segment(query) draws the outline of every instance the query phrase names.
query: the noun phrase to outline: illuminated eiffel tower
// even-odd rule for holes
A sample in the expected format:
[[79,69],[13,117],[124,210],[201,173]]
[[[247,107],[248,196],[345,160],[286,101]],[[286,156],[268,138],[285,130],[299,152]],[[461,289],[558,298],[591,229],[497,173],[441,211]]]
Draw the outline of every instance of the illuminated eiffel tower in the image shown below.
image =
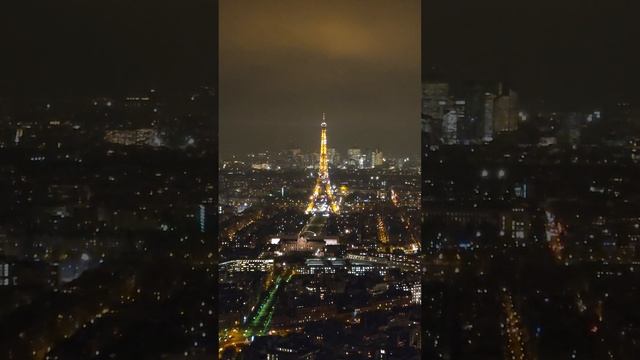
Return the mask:
[[326,129],[327,125],[325,121],[325,115],[323,112],[323,121],[321,125],[321,137],[320,160],[317,180],[314,188],[313,193],[310,197],[306,212],[308,214],[320,214],[327,215],[331,213],[336,213],[339,211],[339,207],[334,198],[330,182],[328,169],[327,146],[327,140]]

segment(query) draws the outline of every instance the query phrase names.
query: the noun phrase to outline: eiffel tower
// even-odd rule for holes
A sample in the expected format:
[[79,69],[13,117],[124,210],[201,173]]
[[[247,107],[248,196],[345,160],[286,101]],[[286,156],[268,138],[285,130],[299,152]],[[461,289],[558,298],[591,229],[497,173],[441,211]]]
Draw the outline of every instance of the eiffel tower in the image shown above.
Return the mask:
[[321,127],[321,137],[320,160],[318,173],[318,177],[308,204],[306,211],[307,214],[317,214],[328,215],[332,213],[338,213],[339,207],[335,200],[330,182],[328,169],[327,146],[327,138],[326,131],[327,125],[325,119],[325,115],[323,112]]

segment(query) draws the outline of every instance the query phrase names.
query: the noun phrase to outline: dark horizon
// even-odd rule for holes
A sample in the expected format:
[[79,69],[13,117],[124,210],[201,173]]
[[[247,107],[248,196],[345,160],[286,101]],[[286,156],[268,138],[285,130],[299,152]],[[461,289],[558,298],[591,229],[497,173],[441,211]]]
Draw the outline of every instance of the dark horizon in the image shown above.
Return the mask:
[[603,1],[584,1],[572,0],[560,2],[545,0],[536,2],[516,3],[504,0],[490,0],[478,3],[471,0],[423,2],[422,41],[422,68],[423,80],[437,79],[457,83],[472,81],[502,81],[514,88],[525,102],[538,105],[543,100],[546,107],[555,110],[587,109],[618,101],[640,104],[640,91],[637,85],[640,80],[640,51],[629,43],[640,35],[640,31],[636,24],[637,4],[625,0]]
[[75,0],[50,1],[13,2],[4,8],[0,19],[7,30],[5,47],[12,50],[4,53],[3,80],[0,90],[1,97],[15,97],[124,96],[143,92],[153,88],[164,94],[178,94],[203,86],[215,86],[217,82],[217,38],[210,35],[217,31],[217,1],[203,0],[191,0],[179,2],[160,0],[87,2]]

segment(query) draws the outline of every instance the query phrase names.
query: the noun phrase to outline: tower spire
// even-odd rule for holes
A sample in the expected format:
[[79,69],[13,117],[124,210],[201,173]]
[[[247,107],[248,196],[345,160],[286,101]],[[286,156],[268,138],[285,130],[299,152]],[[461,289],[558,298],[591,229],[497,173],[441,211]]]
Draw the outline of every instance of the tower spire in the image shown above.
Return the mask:
[[321,132],[320,160],[317,180],[307,208],[306,213],[338,213],[338,206],[334,199],[330,183],[328,169],[327,142],[327,136],[326,131],[327,125],[324,111],[322,115]]

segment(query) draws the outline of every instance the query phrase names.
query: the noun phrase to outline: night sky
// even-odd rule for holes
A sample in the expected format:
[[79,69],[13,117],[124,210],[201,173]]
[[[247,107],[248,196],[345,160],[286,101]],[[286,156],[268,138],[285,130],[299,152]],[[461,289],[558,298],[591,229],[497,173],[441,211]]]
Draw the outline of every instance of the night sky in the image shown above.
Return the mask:
[[505,80],[530,102],[542,99],[551,108],[565,109],[589,107],[621,99],[640,105],[640,56],[637,42],[640,37],[638,2],[630,0],[549,0],[527,1],[499,0],[429,0],[422,3],[423,77],[463,82],[468,81]]
[[168,93],[178,93],[203,85],[215,85],[217,73],[217,0],[105,0],[97,1],[75,0],[22,0],[5,2],[0,9],[0,26],[2,37],[0,95],[29,97],[41,95],[52,96],[95,95],[127,95],[153,87]]
[[420,0],[394,1],[384,0],[286,1],[235,0],[220,2],[220,151],[223,156],[235,153],[240,154],[268,149],[279,150],[296,147],[308,150],[319,148],[321,113],[327,112],[329,146],[344,150],[349,147],[378,148],[388,154],[417,155],[419,150],[420,82]]
[[[393,1],[382,0],[292,1],[239,0],[221,2],[220,56],[221,136],[223,152],[299,146],[309,149],[317,145],[317,127],[322,110],[328,113],[330,141],[339,148],[354,146],[378,147],[388,152],[416,152],[418,140],[413,137],[418,102],[416,89],[419,77],[420,19],[419,0]],[[637,41],[640,37],[637,0],[611,0],[515,1],[509,0],[429,0],[422,3],[422,77],[435,73],[445,80],[506,80],[528,101],[544,99],[550,107],[567,108],[599,106],[602,102],[624,99],[640,105],[640,53]],[[217,27],[216,0],[113,0],[95,1],[73,0],[25,0],[5,2],[0,10],[0,31],[3,45],[0,60],[0,96],[69,95],[123,95],[153,87],[170,92],[216,83],[217,55],[215,32]]]

